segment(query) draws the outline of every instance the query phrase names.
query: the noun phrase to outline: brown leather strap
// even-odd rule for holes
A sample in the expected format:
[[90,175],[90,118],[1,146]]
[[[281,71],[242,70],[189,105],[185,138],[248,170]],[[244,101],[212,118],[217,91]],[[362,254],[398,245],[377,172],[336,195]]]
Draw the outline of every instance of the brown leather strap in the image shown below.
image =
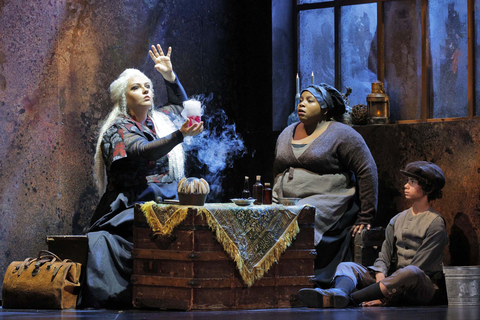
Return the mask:
[[46,269],[49,270],[54,263],[54,262],[58,260],[55,258],[53,258],[49,264],[48,264]]
[[72,260],[68,259],[63,260],[56,255],[52,252],[45,250],[41,250],[39,253],[37,258],[27,258],[19,265],[14,268],[13,273],[18,272],[18,276],[22,275],[23,270],[28,268],[35,261],[35,267],[32,271],[32,276],[36,276],[39,272],[41,266],[48,262],[51,262],[46,266],[48,271],[55,262],[62,262],[59,266],[55,267],[52,276],[52,282],[55,277],[60,269],[68,264],[73,264],[74,262]]
[[37,260],[37,259],[30,258],[26,258],[22,263],[23,264],[17,265],[13,272],[18,271],[18,276],[20,276],[23,271],[23,270],[28,268],[30,264]]
[[73,261],[69,259],[66,259],[62,261],[62,262],[59,266],[55,267],[52,276],[52,282],[55,277],[60,269],[68,264],[71,265],[73,264]]
[[39,260],[40,259],[45,258],[50,258],[49,260],[53,259],[54,257],[57,260],[61,261],[62,259],[52,252],[51,252],[47,250],[41,250],[38,255]]
[[35,277],[40,271],[40,267],[46,263],[49,262],[51,263],[47,266],[47,270],[51,269],[50,268],[56,260],[61,260],[58,256],[51,252],[46,250],[41,250],[38,255],[37,259],[34,259],[38,261],[35,263],[35,267],[32,271],[32,276]]

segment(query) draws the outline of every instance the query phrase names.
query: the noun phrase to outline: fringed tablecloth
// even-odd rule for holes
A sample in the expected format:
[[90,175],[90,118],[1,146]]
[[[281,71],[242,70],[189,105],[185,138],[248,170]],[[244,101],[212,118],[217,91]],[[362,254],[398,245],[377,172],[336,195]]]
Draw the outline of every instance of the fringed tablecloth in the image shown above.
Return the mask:
[[[217,240],[221,243],[224,249],[235,262],[241,276],[245,283],[250,286],[264,275],[274,263],[278,261],[281,255],[291,243],[299,231],[297,219],[298,215],[305,205],[296,206],[268,205],[240,207],[234,204],[206,204],[202,206],[197,206],[197,214],[205,217],[210,228],[216,235]],[[162,204],[158,204],[154,202],[147,202],[140,207],[145,214],[147,221],[153,232],[165,235],[170,235],[175,227],[179,225],[187,216],[189,206]]]

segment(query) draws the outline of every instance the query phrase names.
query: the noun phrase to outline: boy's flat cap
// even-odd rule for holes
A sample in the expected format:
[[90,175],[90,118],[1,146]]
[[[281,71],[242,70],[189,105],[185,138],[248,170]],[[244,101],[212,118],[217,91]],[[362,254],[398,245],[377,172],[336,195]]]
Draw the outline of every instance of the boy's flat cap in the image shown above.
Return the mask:
[[433,184],[433,188],[436,190],[439,190],[443,188],[445,184],[445,178],[443,172],[439,166],[433,163],[425,161],[417,161],[407,164],[404,170],[400,170],[404,175],[415,178],[425,180]]

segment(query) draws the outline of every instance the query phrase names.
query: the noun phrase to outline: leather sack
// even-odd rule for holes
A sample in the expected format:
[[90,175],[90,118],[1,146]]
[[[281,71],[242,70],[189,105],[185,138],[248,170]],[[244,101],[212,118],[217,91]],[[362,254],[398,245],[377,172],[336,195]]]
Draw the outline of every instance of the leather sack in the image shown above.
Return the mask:
[[80,284],[81,264],[73,262],[68,259],[62,260],[54,254],[48,251],[40,251],[37,258],[28,258],[23,261],[14,261],[8,267],[4,277],[2,292],[2,302],[3,308],[44,309],[67,309],[76,307],[77,298],[80,290]]

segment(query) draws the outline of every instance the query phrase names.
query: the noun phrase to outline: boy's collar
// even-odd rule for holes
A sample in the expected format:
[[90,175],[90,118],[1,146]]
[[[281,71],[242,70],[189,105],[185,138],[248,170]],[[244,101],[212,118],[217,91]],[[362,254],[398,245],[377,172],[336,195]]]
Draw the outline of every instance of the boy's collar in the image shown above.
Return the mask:
[[427,206],[423,206],[422,204],[417,204],[417,206],[415,206],[415,203],[414,203],[411,208],[411,211],[413,215],[417,215],[427,211],[429,211],[429,210],[431,207],[429,203],[428,204]]

